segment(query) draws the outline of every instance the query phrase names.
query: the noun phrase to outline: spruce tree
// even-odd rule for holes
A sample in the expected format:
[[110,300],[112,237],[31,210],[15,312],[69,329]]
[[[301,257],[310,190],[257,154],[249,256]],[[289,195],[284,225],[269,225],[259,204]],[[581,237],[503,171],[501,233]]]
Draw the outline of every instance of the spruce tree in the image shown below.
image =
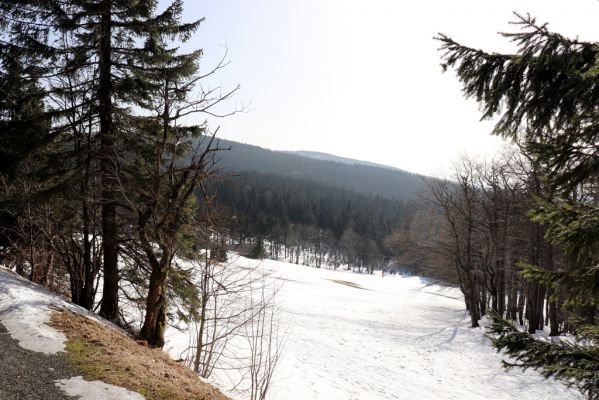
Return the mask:
[[[178,21],[182,8],[182,1],[175,1],[162,12],[157,14],[157,0],[112,0],[58,2],[47,0],[17,0],[0,4],[0,26],[5,34],[4,47],[15,47],[20,54],[31,55],[37,54],[41,60],[39,64],[45,68],[40,78],[56,99],[75,92],[92,94],[87,98],[80,98],[82,103],[70,105],[65,110],[62,104],[55,106],[63,113],[54,118],[54,133],[74,124],[64,118],[75,108],[85,109],[84,116],[77,123],[88,122],[94,131],[94,143],[99,143],[93,154],[99,164],[101,218],[104,286],[100,315],[112,320],[118,319],[118,258],[120,241],[124,240],[118,208],[122,201],[117,173],[123,155],[122,138],[127,135],[133,110],[147,104],[154,83],[149,75],[154,39],[164,34],[186,39],[196,28],[198,21],[186,24]],[[84,71],[81,75],[87,78],[77,82],[76,86],[67,87],[62,77]]]
[[44,91],[39,85],[38,74],[43,72],[39,69],[31,66],[29,61],[19,54],[18,49],[12,46],[1,46],[0,51],[0,92],[4,94],[0,100],[0,173],[13,178],[21,161],[34,153],[51,139],[49,128],[50,116],[45,112],[43,103]]
[[[542,176],[542,189],[533,216],[534,221],[545,226],[547,240],[561,248],[568,258],[569,268],[555,271],[544,270],[535,265],[521,265],[523,275],[530,280],[550,286],[554,298],[561,297],[574,311],[593,310],[582,314],[591,328],[580,326],[578,332],[592,336],[596,305],[599,298],[599,201],[599,111],[599,44],[571,39],[549,31],[546,24],[540,25],[532,17],[516,15],[521,32],[501,34],[519,47],[515,54],[490,53],[462,45],[443,34],[437,38],[442,44],[444,68],[454,68],[462,84],[465,96],[476,99],[482,106],[483,118],[499,117],[493,133],[516,141]],[[549,343],[519,332],[495,314],[491,332],[499,335],[494,340],[495,346],[520,360],[518,366],[544,370],[545,375],[576,382],[591,399],[599,399],[599,348],[591,341],[587,347],[567,343]]]

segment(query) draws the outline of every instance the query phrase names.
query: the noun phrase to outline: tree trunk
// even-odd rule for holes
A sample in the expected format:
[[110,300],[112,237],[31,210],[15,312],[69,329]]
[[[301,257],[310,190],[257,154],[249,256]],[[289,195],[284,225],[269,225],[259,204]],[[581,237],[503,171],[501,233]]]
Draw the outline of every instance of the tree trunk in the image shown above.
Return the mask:
[[474,327],[480,327],[478,322],[480,319],[478,303],[478,295],[476,289],[476,285],[472,278],[473,277],[469,277],[469,286],[468,284],[469,292],[469,310],[471,318],[471,325],[474,329]]
[[537,296],[537,329],[542,330],[544,329],[544,306],[545,302],[546,288],[544,287],[538,287]]
[[526,294],[525,294],[523,289],[519,292],[518,297],[517,310],[519,323],[521,326],[524,325],[524,310],[525,300]]
[[498,312],[498,305],[499,301],[498,296],[498,292],[497,290],[493,292],[491,292],[491,306],[494,311]]
[[[90,223],[89,208],[86,200],[83,200],[83,204],[82,208],[83,214],[82,216],[83,220],[83,257],[82,261],[83,265],[83,286],[79,297],[77,301],[73,300],[76,304],[86,309],[91,310],[94,304],[94,275],[91,257],[91,243],[89,239],[90,229]],[[83,191],[82,196],[87,195]]]
[[508,293],[507,314],[507,318],[514,321],[517,319],[518,306],[517,301],[518,294],[516,285],[512,282],[509,286]]
[[[164,333],[166,321],[166,309],[167,305],[166,296],[166,290],[168,274],[168,266],[163,266],[164,262],[159,263],[152,263],[152,271],[150,277],[148,292],[146,303],[146,313],[143,325],[139,335],[140,339],[148,341],[148,346],[162,348],[164,345]],[[162,260],[168,259],[168,255],[162,254]]]
[[503,316],[506,310],[505,302],[506,298],[505,289],[505,271],[502,265],[500,265],[498,270],[497,281],[498,279],[497,290],[497,311],[499,315]]
[[539,324],[538,315],[538,293],[539,289],[537,284],[534,282],[529,282],[529,291],[527,299],[526,307],[529,325],[528,326],[528,333],[534,334],[537,329]]
[[118,320],[118,249],[115,194],[115,176],[113,151],[114,143],[114,135],[112,121],[111,44],[111,30],[112,26],[110,1],[104,0],[101,4],[104,9],[101,19],[101,31],[99,61],[99,86],[98,90],[100,129],[100,143],[101,195],[103,266],[104,277],[103,294],[100,315],[105,318],[112,321]]

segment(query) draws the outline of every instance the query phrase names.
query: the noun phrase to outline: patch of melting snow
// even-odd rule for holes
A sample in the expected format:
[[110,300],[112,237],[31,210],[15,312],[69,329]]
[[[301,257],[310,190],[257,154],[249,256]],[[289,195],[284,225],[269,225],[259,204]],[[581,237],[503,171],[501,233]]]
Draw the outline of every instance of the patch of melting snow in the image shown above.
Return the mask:
[[68,395],[71,396],[76,396],[82,399],[91,400],[145,400],[145,397],[138,393],[129,391],[121,387],[115,386],[99,381],[86,381],[80,376],[67,379],[63,379],[56,382],[56,385]]
[[68,306],[68,304],[55,295],[36,285],[10,274],[4,270],[0,270],[0,321],[12,338],[18,341],[20,346],[28,350],[48,354],[56,354],[65,350],[66,336],[61,332],[46,324],[50,321],[51,313],[49,306]]
[[89,311],[66,301],[56,294],[43,287],[29,281],[0,266],[0,321],[5,327],[11,337],[18,341],[20,346],[28,350],[49,354],[54,354],[65,351],[66,335],[46,324],[50,321],[52,309],[60,310],[66,309],[90,319],[116,331],[123,332],[120,328],[110,322],[98,317]]

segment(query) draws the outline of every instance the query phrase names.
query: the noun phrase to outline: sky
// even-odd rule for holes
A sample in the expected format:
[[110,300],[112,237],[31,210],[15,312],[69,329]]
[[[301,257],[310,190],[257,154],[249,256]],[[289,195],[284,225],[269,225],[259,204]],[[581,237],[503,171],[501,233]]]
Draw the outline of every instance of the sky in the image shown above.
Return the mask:
[[277,150],[311,150],[380,163],[427,175],[447,176],[452,163],[463,154],[489,158],[505,146],[501,139],[490,136],[493,121],[480,121],[479,106],[472,100],[464,100],[456,76],[451,72],[441,73],[439,43],[432,39],[440,31],[465,44],[490,51],[511,52],[515,47],[496,33],[519,29],[507,22],[514,20],[513,12],[530,13],[540,22],[549,22],[550,29],[585,40],[599,40],[596,21],[599,16],[599,1],[593,0],[518,0],[485,1],[477,0],[423,0],[408,2],[392,0],[185,0],[185,21],[205,17],[204,23],[184,48],[202,48],[204,52],[201,69],[208,72],[223,55],[226,47],[229,65],[205,81],[205,86],[229,89],[241,85],[233,101],[223,105],[222,111],[244,108],[245,111],[226,118],[209,120],[212,127],[219,127],[220,137]]

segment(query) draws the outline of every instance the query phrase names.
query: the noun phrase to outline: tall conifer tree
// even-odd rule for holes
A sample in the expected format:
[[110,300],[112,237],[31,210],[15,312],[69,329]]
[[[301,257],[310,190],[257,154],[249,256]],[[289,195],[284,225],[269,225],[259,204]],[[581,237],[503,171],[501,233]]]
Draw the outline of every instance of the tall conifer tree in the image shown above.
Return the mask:
[[[122,149],[119,142],[126,133],[132,110],[144,106],[153,90],[153,82],[148,76],[152,46],[156,45],[152,39],[164,35],[186,39],[196,29],[199,21],[186,24],[179,22],[182,6],[182,1],[176,0],[160,14],[156,14],[157,0],[102,0],[90,1],[76,0],[61,2],[46,0],[17,0],[0,4],[0,26],[3,30],[2,53],[13,46],[20,54],[29,55],[37,54],[42,60],[40,64],[45,68],[40,78],[53,95],[62,96],[67,89],[54,78],[86,69],[88,80],[79,82],[74,90],[91,93],[85,119],[95,130],[95,139],[100,147],[93,153],[98,160],[101,183],[100,199],[101,213],[104,287],[100,315],[112,320],[118,319],[118,265],[119,243],[123,238],[120,226],[118,209],[120,188],[117,176],[118,165],[122,160]],[[59,115],[54,117],[54,126],[63,128],[73,122],[65,122]],[[68,38],[68,46],[64,46],[64,39]],[[60,110],[65,114],[71,110]],[[53,127],[53,133],[60,130]],[[80,103],[72,107],[82,107]]]
[[[532,17],[517,15],[517,24],[522,28],[522,32],[502,34],[519,46],[516,54],[490,53],[462,45],[445,35],[438,37],[442,44],[444,68],[454,68],[462,84],[465,96],[476,99],[482,106],[483,118],[499,117],[493,133],[516,140],[530,157],[536,170],[541,171],[543,188],[533,219],[546,227],[546,238],[563,249],[569,258],[569,269],[555,271],[543,270],[534,265],[521,265],[523,275],[528,279],[550,286],[555,296],[562,296],[568,305],[580,313],[587,325],[579,327],[579,332],[596,339],[598,331],[594,317],[599,296],[599,50],[599,44],[571,39],[549,31],[546,24],[540,26]],[[566,343],[554,344],[538,340],[526,333],[522,333],[495,314],[491,332],[498,334],[494,345],[517,358],[519,367],[543,369],[545,375],[576,382],[591,399],[599,399],[599,348],[595,345],[579,346]]]

